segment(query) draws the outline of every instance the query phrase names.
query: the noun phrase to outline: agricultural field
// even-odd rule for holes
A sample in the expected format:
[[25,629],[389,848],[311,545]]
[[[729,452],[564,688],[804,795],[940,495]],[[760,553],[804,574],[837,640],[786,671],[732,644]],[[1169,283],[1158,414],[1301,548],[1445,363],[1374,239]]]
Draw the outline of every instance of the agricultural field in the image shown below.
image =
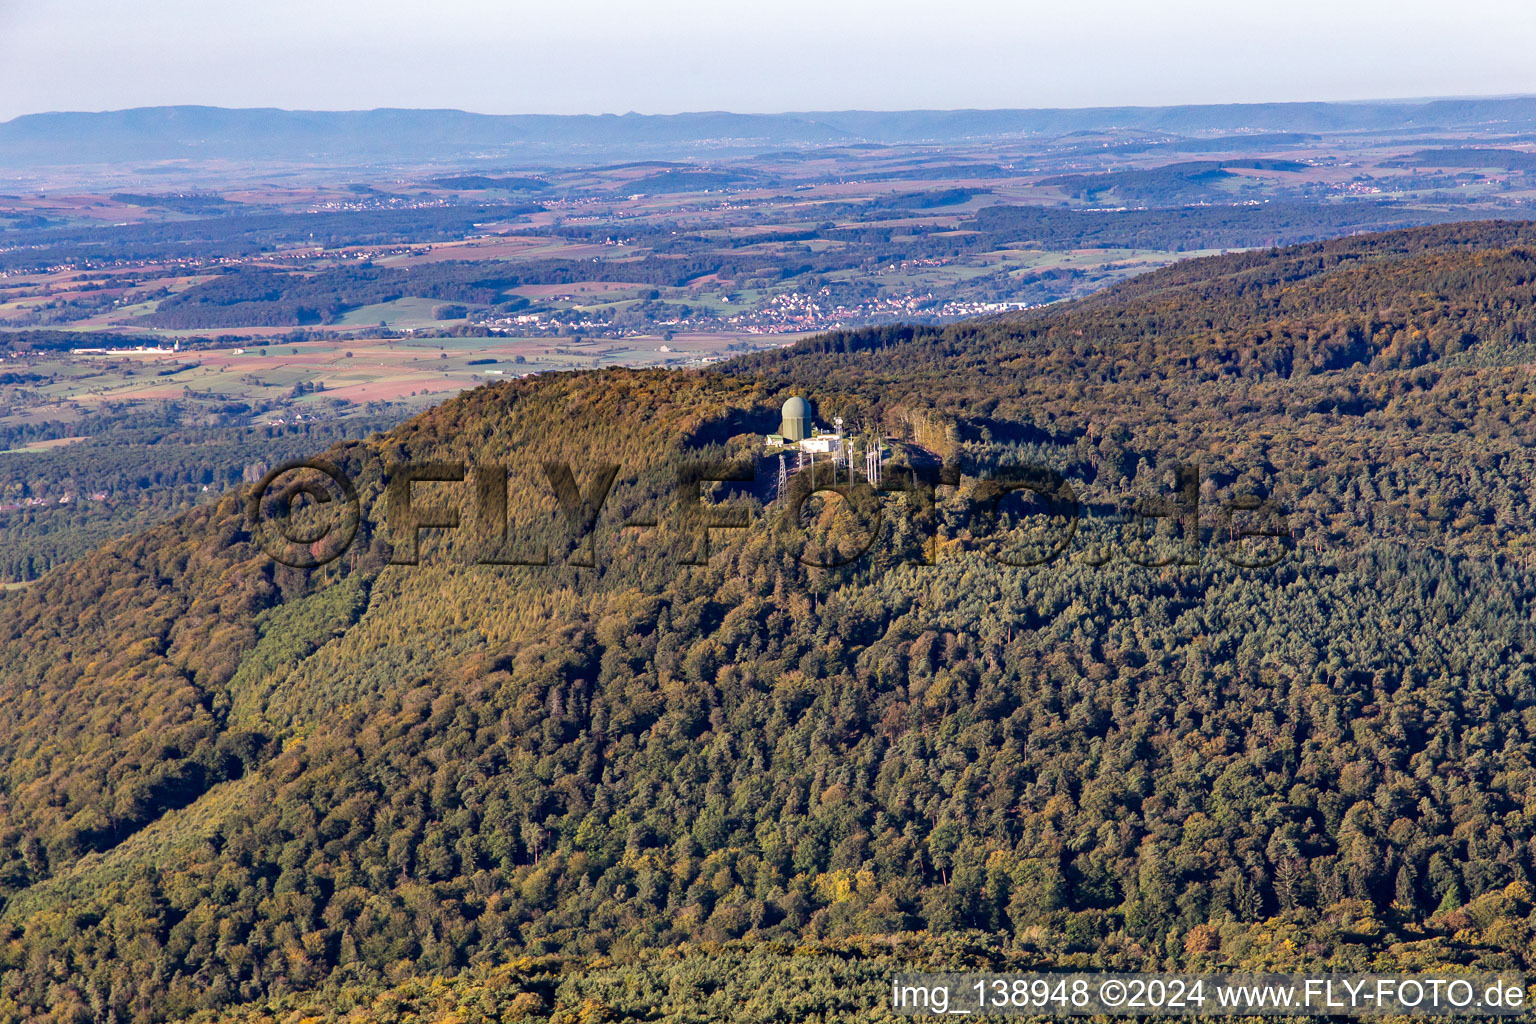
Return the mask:
[[1184,259],[1463,218],[1529,219],[1536,210],[1536,151],[1531,140],[1489,124],[1410,132],[1201,132],[1191,136],[1128,128],[918,144],[809,145],[707,158],[509,164],[498,169],[156,166],[104,165],[85,178],[68,169],[8,184],[0,198],[0,540],[0,581],[24,582],[122,530],[164,519],[285,458],[387,427],[467,389],[515,377],[620,366],[698,369],[825,331],[1002,316],[1082,296]]
[[397,171],[370,181],[336,180],[335,172],[291,173],[289,184],[212,181],[167,192],[114,181],[94,190],[46,190],[0,197],[1,331],[112,332],[197,346],[242,346],[292,334],[350,340],[364,335],[613,338],[643,356],[678,334],[716,337],[714,344],[899,321],[943,322],[1068,299],[1189,256],[1471,217],[1528,218],[1536,200],[1536,159],[1523,138],[1461,128],[1384,133],[1267,133],[1194,138],[1116,130],[949,146],[822,146],[706,161],[646,161],[594,166],[544,166],[458,173]]

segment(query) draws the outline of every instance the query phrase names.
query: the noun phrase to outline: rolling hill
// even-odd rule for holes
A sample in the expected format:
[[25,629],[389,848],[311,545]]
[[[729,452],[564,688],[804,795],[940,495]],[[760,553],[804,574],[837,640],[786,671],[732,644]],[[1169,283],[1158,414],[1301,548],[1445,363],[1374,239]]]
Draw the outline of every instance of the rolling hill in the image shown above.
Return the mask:
[[[1422,969],[1446,965],[1528,969],[1536,930],[1536,666],[1531,653],[1536,227],[1486,223],[1449,225],[1187,261],[1074,303],[954,326],[835,332],[709,370],[572,373],[482,387],[376,437],[324,453],[357,484],[361,523],[351,550],[318,570],[287,569],[266,557],[248,520],[245,489],[64,567],[0,604],[0,1020],[353,1019],[868,1019],[895,968]],[[749,458],[791,393],[893,446],[882,499],[857,488],[792,515],[766,484],[740,488],[747,527],[715,534],[708,564],[696,565],[698,500],[677,482],[686,465]],[[418,484],[419,504],[462,502],[463,526],[425,533],[417,565],[386,479],[424,462],[506,467],[507,552],[549,565],[482,564],[472,484]],[[580,489],[615,466],[607,503],[564,514],[548,463],[567,463]],[[1039,507],[1079,510],[1055,560],[1022,566],[1068,528]],[[1052,502],[1025,505],[1008,482],[1041,481]]]
[[1211,131],[1240,134],[1462,129],[1530,130],[1536,123],[1536,97],[1511,97],[1339,103],[1282,103],[1020,110],[835,111],[742,114],[718,111],[657,115],[488,115],[455,110],[383,109],[360,111],[296,111],[267,108],[235,109],[199,106],[168,106],[97,112],[55,112],[24,115],[0,124],[0,167],[15,168],[186,160],[363,164],[421,162],[425,153],[438,161],[460,162],[491,157],[529,159],[554,163],[639,153],[653,157],[762,152],[788,147],[863,144],[937,143],[1023,136],[1067,137],[1073,133],[1130,130],[1200,138]]

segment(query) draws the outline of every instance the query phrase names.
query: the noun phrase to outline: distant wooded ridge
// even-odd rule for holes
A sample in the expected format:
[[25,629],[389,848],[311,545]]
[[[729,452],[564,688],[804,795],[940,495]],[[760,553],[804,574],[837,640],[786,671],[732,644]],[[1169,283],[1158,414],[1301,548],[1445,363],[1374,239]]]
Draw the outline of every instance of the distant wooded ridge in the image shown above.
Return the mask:
[[292,111],[269,108],[235,109],[205,106],[163,106],[94,113],[62,112],[25,115],[0,124],[0,168],[172,159],[288,161],[417,162],[475,157],[527,157],[549,162],[584,160],[618,151],[665,155],[744,153],[784,147],[956,141],[1019,135],[1059,136],[1116,129],[1169,134],[1321,132],[1475,128],[1514,131],[1536,128],[1536,96],[1405,101],[1278,103],[1046,109],[791,112],[774,114],[703,112],[666,115],[488,115],[448,109],[379,109],[363,111]]

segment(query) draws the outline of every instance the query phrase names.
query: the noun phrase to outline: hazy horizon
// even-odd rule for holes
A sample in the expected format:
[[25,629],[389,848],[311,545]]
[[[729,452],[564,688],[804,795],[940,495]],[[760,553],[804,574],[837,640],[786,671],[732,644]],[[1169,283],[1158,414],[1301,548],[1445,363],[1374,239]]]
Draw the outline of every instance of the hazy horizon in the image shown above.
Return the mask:
[[915,2],[821,4],[795,0],[765,15],[722,9],[694,0],[667,0],[640,8],[598,0],[510,11],[487,0],[455,0],[426,12],[416,5],[347,0],[320,6],[282,0],[246,10],[167,0],[122,7],[99,0],[65,0],[48,8],[0,4],[0,120],[31,113],[184,105],[301,110],[454,109],[495,114],[543,114],[1047,109],[1261,102],[1345,102],[1404,98],[1529,95],[1536,89],[1525,42],[1536,37],[1536,8],[1506,0],[1479,0],[1455,6],[1370,0],[1345,7],[1317,0],[1243,10],[1203,0],[1148,6],[1113,0],[1088,17],[1056,7],[962,0],[939,9]]
[[178,108],[199,108],[238,111],[272,110],[287,113],[362,113],[387,110],[422,112],[437,111],[483,116],[662,117],[719,114],[774,116],[844,113],[877,113],[998,112],[1029,110],[1158,109],[1168,107],[1216,107],[1303,104],[1411,104],[1452,101],[1536,99],[1536,90],[1524,92],[1469,94],[1443,94],[1419,96],[1382,96],[1297,100],[1282,99],[1223,102],[1219,101],[1162,104],[1136,103],[1065,105],[1046,107],[967,106],[961,107],[834,107],[749,110],[719,107],[660,111],[612,110],[589,110],[558,113],[544,110],[504,111],[458,107],[378,105],[369,107],[290,107],[267,105],[232,106],[221,104],[192,102],[93,108],[62,108],[30,111],[0,120],[4,123],[26,117],[59,114],[104,114],[140,110]]

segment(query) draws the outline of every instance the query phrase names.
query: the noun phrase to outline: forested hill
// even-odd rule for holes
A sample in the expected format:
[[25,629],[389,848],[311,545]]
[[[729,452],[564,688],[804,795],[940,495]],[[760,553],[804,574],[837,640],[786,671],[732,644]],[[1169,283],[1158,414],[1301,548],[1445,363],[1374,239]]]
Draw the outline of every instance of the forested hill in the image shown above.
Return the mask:
[[[355,1019],[868,1019],[896,966],[1419,969],[1450,963],[1529,970],[1536,929],[1536,684],[1531,675],[1532,315],[1536,300],[1536,229],[1456,225],[1188,262],[1079,302],[996,322],[831,334],[708,372],[614,371],[562,375],[479,388],[383,435],[325,453],[357,482],[363,521],[351,551],[320,570],[277,567],[252,541],[242,489],[0,599],[0,1020],[295,1019],[355,1012]],[[884,497],[768,504],[776,460],[746,487],[749,525],[715,534],[707,566],[687,566],[683,527],[700,505],[676,486],[682,465],[747,457],[790,393],[892,445]],[[451,460],[509,466],[507,552],[550,566],[475,565],[475,483],[417,485],[424,504],[462,500],[461,529],[425,532],[419,565],[389,565],[406,547],[388,512],[386,465]],[[618,467],[593,538],[559,508],[546,464],[567,462],[583,494],[605,462]],[[1047,483],[1044,513],[999,489],[1018,479]],[[882,508],[878,532],[846,510]]]

